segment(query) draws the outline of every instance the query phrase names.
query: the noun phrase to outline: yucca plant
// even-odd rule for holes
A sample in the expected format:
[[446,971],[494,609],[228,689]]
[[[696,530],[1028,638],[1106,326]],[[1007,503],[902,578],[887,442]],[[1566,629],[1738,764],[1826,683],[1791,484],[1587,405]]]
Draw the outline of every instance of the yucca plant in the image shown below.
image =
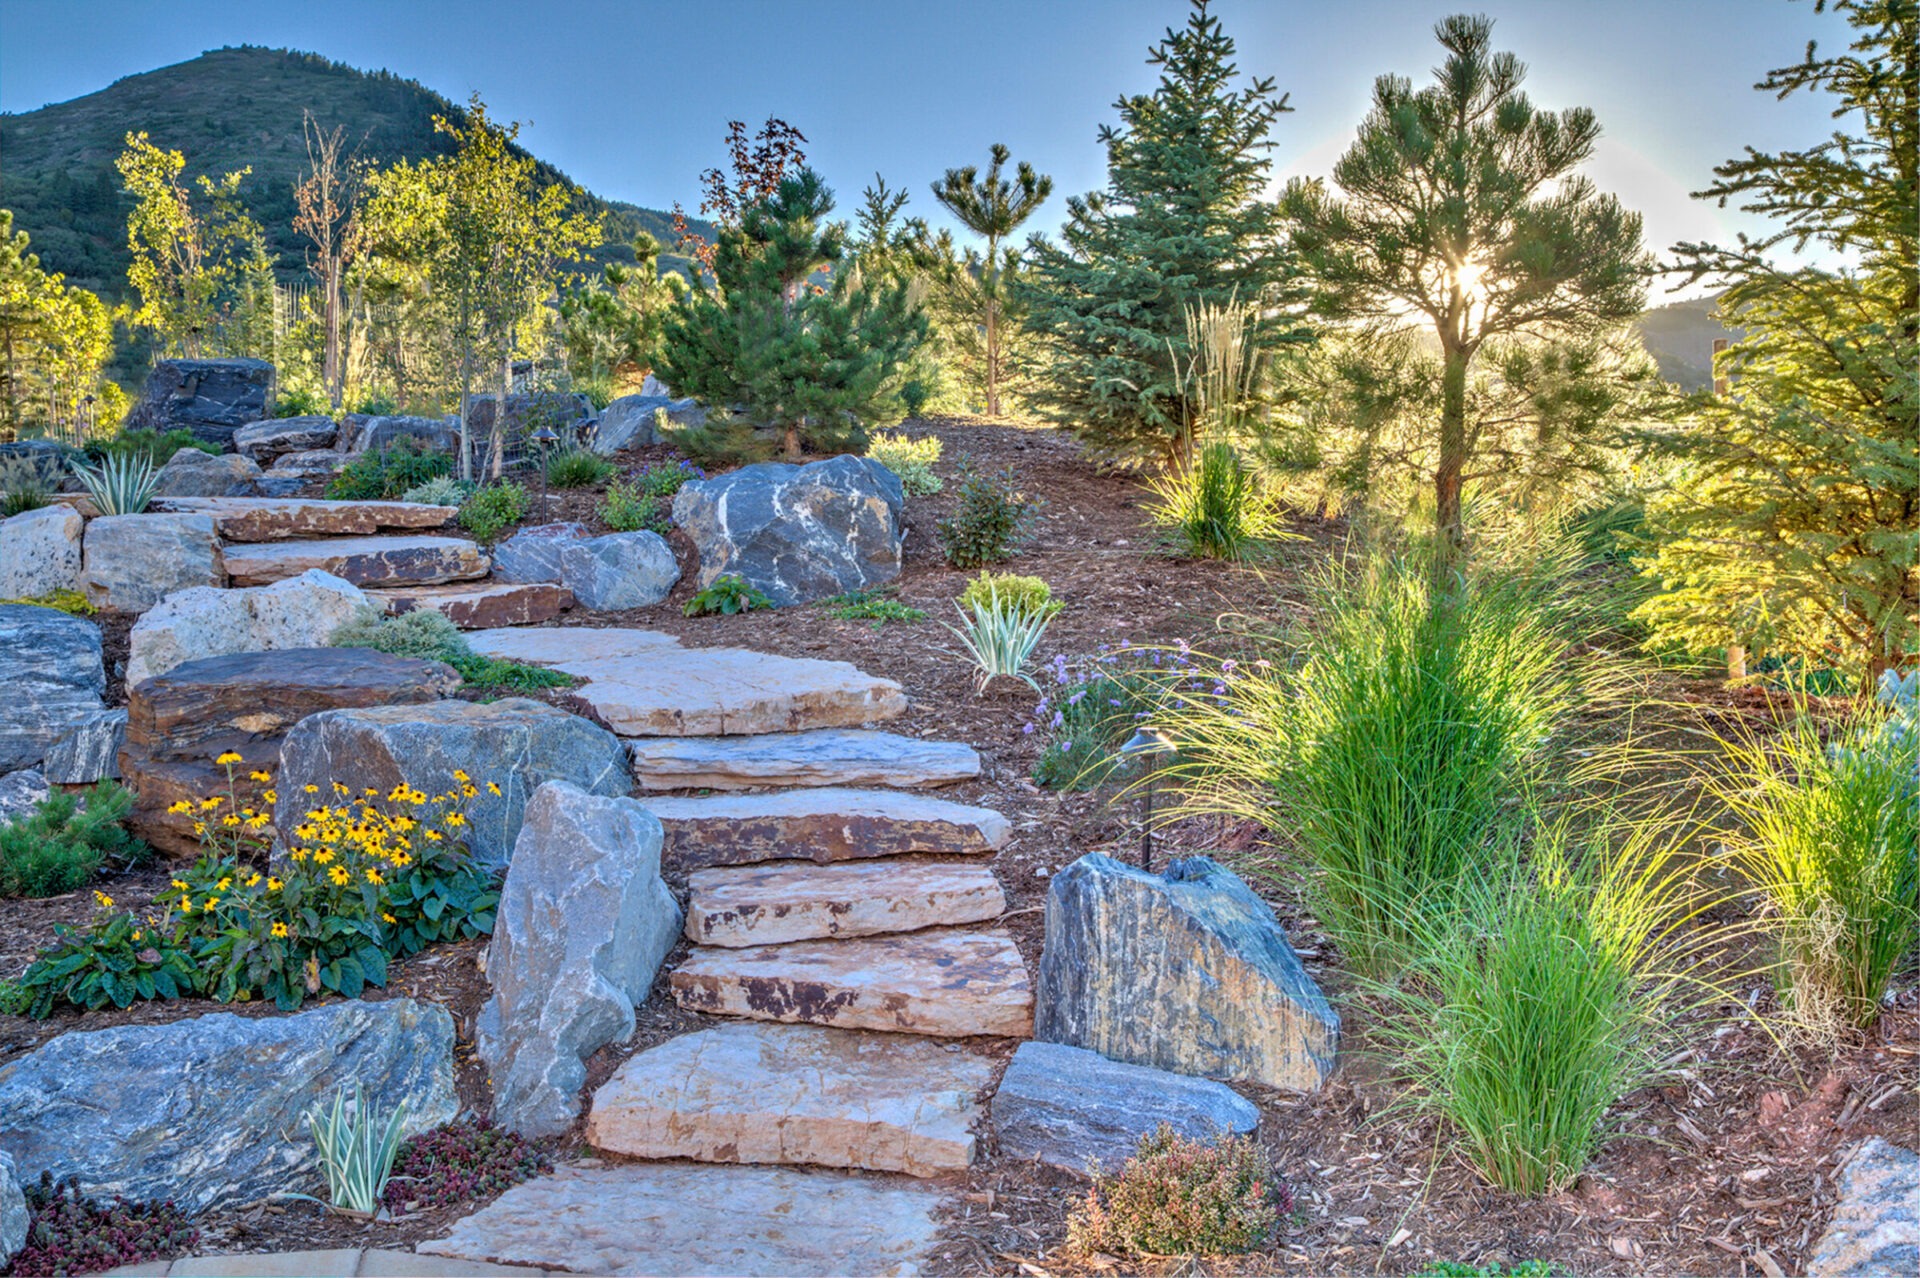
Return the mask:
[[378,1210],[401,1142],[406,1106],[402,1101],[383,1123],[362,1088],[358,1084],[336,1091],[331,1107],[317,1102],[304,1116],[317,1149],[331,1204],[345,1210],[370,1215]]
[[976,692],[983,692],[996,677],[1011,677],[1037,689],[1038,685],[1025,671],[1054,613],[1030,608],[1022,596],[1002,596],[996,588],[989,588],[984,595],[975,594],[964,606],[956,600],[955,607],[961,618],[960,626],[947,625],[947,629],[958,637],[975,670]]
[[95,467],[75,460],[71,468],[87,492],[94,506],[104,515],[124,515],[141,513],[147,509],[157,489],[158,470],[150,456],[131,454],[105,455]]

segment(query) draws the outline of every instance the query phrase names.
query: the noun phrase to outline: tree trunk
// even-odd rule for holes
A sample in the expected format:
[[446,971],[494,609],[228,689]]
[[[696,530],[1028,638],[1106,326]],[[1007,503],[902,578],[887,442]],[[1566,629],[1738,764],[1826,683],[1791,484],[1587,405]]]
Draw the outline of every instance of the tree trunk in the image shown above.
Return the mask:
[[784,441],[784,454],[788,460],[797,463],[802,460],[802,452],[800,428],[800,422],[790,422],[785,426]]
[[510,344],[503,342],[501,357],[501,373],[500,388],[496,397],[496,409],[490,433],[489,444],[491,455],[489,470],[491,477],[497,479],[501,477],[504,467],[507,404],[510,391],[512,365]]
[[1462,508],[1462,481],[1466,460],[1465,397],[1469,353],[1449,345],[1444,357],[1443,394],[1439,455],[1435,476],[1435,527],[1433,568],[1435,585],[1441,592],[1450,592],[1453,577],[1464,556],[1466,542]]
[[341,345],[341,313],[340,264],[337,257],[329,257],[326,264],[323,301],[325,334],[323,357],[323,381],[328,393],[330,406],[337,410],[341,405],[343,394],[343,375]]
[[986,311],[986,408],[988,416],[998,418],[1001,412],[999,392],[999,356],[998,309],[997,298],[989,294]]

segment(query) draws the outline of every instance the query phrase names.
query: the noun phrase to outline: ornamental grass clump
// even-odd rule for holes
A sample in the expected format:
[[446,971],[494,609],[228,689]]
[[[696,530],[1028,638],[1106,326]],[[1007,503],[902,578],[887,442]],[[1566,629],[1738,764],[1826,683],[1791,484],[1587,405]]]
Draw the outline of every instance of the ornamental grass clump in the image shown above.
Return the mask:
[[160,473],[151,458],[134,455],[108,455],[92,466],[76,461],[71,464],[71,469],[100,513],[107,516],[139,514],[145,511],[156,493]]
[[1152,498],[1144,508],[1149,521],[1170,534],[1178,551],[1190,557],[1241,561],[1255,557],[1279,541],[1300,538],[1286,530],[1284,508],[1277,496],[1266,489],[1255,472],[1231,443],[1216,441],[1203,447],[1195,460],[1147,482]]
[[315,1145],[328,1191],[328,1202],[337,1209],[372,1216],[381,1206],[401,1140],[406,1111],[404,1100],[383,1121],[360,1085],[338,1089],[330,1106],[317,1102],[304,1114],[308,1130]]
[[618,465],[588,449],[574,448],[553,453],[545,463],[546,480],[551,487],[561,489],[583,488],[603,483],[618,473]]
[[1085,1198],[1073,1207],[1068,1218],[1068,1244],[1083,1255],[1104,1254],[1125,1257],[1154,1257],[1231,1254],[1250,1251],[1264,1244],[1292,1210],[1292,1195],[1257,1144],[1248,1137],[1224,1134],[1213,1140],[1192,1140],[1164,1124],[1142,1139],[1137,1152],[1116,1175],[1097,1174]]

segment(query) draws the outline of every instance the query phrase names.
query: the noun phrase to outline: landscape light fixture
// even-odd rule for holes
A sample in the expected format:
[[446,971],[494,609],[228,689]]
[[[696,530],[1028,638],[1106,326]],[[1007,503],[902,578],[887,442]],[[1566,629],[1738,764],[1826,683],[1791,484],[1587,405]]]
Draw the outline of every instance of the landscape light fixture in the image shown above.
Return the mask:
[[541,506],[541,519],[544,524],[550,517],[548,494],[548,465],[551,446],[559,441],[560,437],[553,429],[551,424],[543,424],[530,437],[532,441],[539,446],[540,454]]
[[1140,867],[1151,873],[1153,845],[1152,825],[1158,769],[1157,759],[1175,752],[1176,744],[1164,730],[1143,727],[1118,749],[1118,756],[1124,761],[1140,760],[1146,769]]

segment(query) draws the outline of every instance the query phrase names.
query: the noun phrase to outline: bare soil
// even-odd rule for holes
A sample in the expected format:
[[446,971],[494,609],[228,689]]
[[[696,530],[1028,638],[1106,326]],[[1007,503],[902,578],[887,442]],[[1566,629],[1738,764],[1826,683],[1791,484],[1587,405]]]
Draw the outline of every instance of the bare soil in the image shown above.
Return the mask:
[[[1241,1087],[1263,1112],[1260,1138],[1296,1194],[1295,1216],[1267,1248],[1252,1255],[1182,1262],[1070,1256],[1064,1223],[1085,1182],[1002,1157],[983,1132],[983,1155],[957,1191],[931,1273],[1034,1275],[1078,1273],[1408,1274],[1440,1259],[1482,1264],[1547,1258],[1573,1274],[1797,1275],[1833,1207],[1836,1171],[1860,1141],[1877,1134],[1911,1145],[1920,1131],[1920,980],[1908,970],[1878,1028],[1831,1051],[1783,1049],[1760,1025],[1771,998],[1761,986],[1688,1028],[1683,1081],[1630,1096],[1612,1118],[1619,1134],[1567,1192],[1531,1200],[1488,1187],[1433,1122],[1394,1108],[1393,1062],[1376,1049],[1366,1001],[1352,997],[1335,949],[1303,907],[1299,879],[1259,827],[1214,819],[1185,821],[1159,834],[1159,856],[1205,852],[1242,867],[1275,908],[1308,968],[1341,1005],[1345,1030],[1338,1073],[1312,1096]],[[1049,875],[1088,850],[1135,856],[1140,816],[1130,798],[1043,790],[1029,778],[1046,734],[1023,732],[1037,697],[1021,684],[979,693],[941,626],[969,575],[943,564],[934,526],[953,506],[952,480],[962,456],[985,468],[1013,467],[1026,490],[1046,501],[1033,538],[1008,569],[1043,577],[1067,606],[1047,634],[1043,660],[1122,642],[1220,646],[1247,621],[1270,625],[1297,618],[1305,608],[1301,574],[1342,544],[1342,524],[1302,516],[1296,541],[1260,565],[1236,566],[1171,557],[1144,522],[1138,482],[1091,466],[1063,433],[969,418],[908,422],[943,439],[948,493],[909,501],[900,599],[930,613],[919,623],[840,621],[816,607],[687,619],[680,610],[695,588],[691,545],[672,535],[686,575],[664,605],[623,614],[572,614],[562,624],[665,629],[692,646],[728,645],[840,659],[901,682],[913,705],[894,730],[974,744],[985,760],[982,777],[942,793],[1006,812],[1017,834],[995,863],[1010,899],[1006,923],[1034,967]],[[326,1215],[307,1205],[258,1205],[206,1219],[202,1250],[255,1251],[338,1246],[404,1246],[442,1234],[464,1207],[369,1224]],[[487,1112],[484,1071],[473,1055],[472,1025],[486,994],[481,943],[432,950],[395,966],[390,986],[367,997],[416,997],[444,1003],[456,1017],[459,1095],[472,1112]],[[1653,716],[1675,737],[1710,722],[1770,723],[1786,711],[1763,694],[1727,692],[1715,682],[1658,676]],[[31,1021],[0,1017],[0,1061],[70,1030],[171,1021],[216,1011],[269,1016],[269,1007],[183,1001]],[[88,892],[46,901],[0,901],[0,972],[17,973],[58,922],[81,923],[93,910]],[[661,981],[639,1013],[639,1033],[588,1062],[591,1089],[635,1052],[712,1021],[674,1006]],[[600,531],[598,491],[553,492],[547,518],[575,518]],[[102,885],[135,909],[165,885],[166,873],[148,869]],[[556,1160],[585,1155],[578,1131],[547,1145]],[[1015,1043],[976,1039],[967,1048],[1005,1061]],[[650,447],[617,458],[628,472],[669,452]],[[1683,777],[1649,779],[1682,788]]]

